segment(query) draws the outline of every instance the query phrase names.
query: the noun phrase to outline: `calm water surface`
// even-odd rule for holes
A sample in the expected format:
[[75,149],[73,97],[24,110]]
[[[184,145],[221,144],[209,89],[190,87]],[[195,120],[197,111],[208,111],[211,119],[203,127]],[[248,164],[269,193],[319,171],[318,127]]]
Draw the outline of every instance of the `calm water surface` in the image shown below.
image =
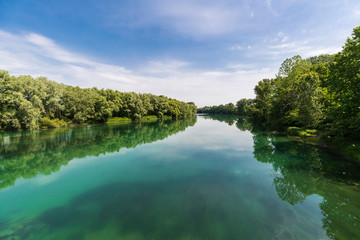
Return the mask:
[[156,123],[83,127],[65,130],[12,133],[1,133],[0,138],[0,239],[122,239],[126,240],[161,239],[181,240],[242,239],[360,239],[360,167],[342,157],[319,148],[295,142],[285,137],[274,136],[270,133],[257,131],[245,119],[199,116],[197,119]]

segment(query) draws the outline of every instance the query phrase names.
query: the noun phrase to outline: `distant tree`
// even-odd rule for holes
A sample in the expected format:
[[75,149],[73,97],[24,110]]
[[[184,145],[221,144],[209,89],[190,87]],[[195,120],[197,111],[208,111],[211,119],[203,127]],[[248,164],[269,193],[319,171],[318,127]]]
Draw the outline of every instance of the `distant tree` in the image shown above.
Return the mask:
[[234,104],[233,103],[229,103],[225,105],[225,113],[229,115],[233,115],[237,113],[237,110]]
[[240,99],[236,104],[237,110],[237,114],[241,116],[249,116],[251,113],[251,109],[254,105],[255,101],[254,99],[248,99],[242,98],[244,99]]

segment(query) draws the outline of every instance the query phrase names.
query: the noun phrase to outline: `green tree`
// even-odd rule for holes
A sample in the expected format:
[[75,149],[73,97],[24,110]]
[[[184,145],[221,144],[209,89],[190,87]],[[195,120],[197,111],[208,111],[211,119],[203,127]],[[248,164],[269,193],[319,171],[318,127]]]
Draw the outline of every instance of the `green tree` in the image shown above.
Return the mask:
[[248,99],[242,98],[244,99],[240,99],[236,104],[237,109],[237,113],[241,116],[249,116],[251,113],[251,109],[254,105],[254,99]]
[[328,116],[331,122],[331,129],[334,134],[359,138],[360,134],[360,26],[353,29],[352,37],[347,39],[342,51],[335,55],[335,62],[330,67],[330,73],[328,83],[329,92],[331,96],[332,104],[329,109]]
[[254,101],[254,106],[251,110],[251,112],[255,119],[263,122],[267,124],[270,123],[272,112],[273,105],[274,84],[274,80],[270,79],[264,79],[258,83],[259,84],[255,86],[255,91],[256,97]]
[[299,77],[298,95],[299,99],[297,101],[298,117],[297,121],[301,126],[310,127],[317,127],[321,121],[323,117],[321,100],[324,95],[320,86],[320,81],[317,73],[313,72],[309,72],[304,74]]

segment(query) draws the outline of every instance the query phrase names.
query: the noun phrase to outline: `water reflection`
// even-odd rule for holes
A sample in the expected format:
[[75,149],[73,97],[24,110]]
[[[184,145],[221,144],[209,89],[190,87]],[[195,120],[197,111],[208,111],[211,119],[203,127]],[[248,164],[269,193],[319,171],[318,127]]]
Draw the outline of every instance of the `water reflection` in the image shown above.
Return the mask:
[[141,144],[149,143],[160,140],[184,130],[189,126],[193,126],[196,122],[196,118],[174,121],[169,120],[160,122],[119,125],[106,125],[90,126],[68,129],[63,129],[44,131],[35,131],[2,133],[0,136],[0,189],[13,185],[18,178],[31,178],[41,174],[47,175],[59,170],[61,166],[65,165],[71,160],[75,158],[83,158],[87,156],[98,156],[101,154],[110,153],[118,151],[122,148],[133,148]]
[[233,116],[229,115],[230,116],[224,115],[203,115],[202,117],[206,119],[210,119],[218,121],[227,123],[230,127],[231,126],[235,123],[237,122],[238,118],[237,116]]
[[[336,239],[360,239],[360,169],[359,165],[340,156],[315,146],[295,141],[283,136],[279,136],[268,131],[261,130],[261,128],[254,126],[246,119],[238,119],[236,123],[237,128],[243,131],[250,131],[253,135],[253,152],[254,156],[259,162],[271,164],[276,174],[273,180],[273,184],[279,197],[283,200],[293,205],[301,203],[311,195],[320,195],[323,199],[319,206],[323,215],[323,226],[329,238]],[[226,120],[215,117],[209,116],[207,117],[229,123],[235,121],[232,119]]]
[[[2,191],[0,209],[0,239],[197,239],[323,239],[328,237],[334,239],[360,239],[359,220],[359,167],[336,156],[314,146],[299,143],[253,126],[247,119],[239,119],[220,116],[213,117],[207,116],[211,121],[200,119],[196,126],[183,133],[161,142],[140,147],[123,155],[102,155],[94,159],[94,164],[59,172],[65,174],[56,181],[41,186],[23,185]],[[73,158],[117,151],[124,146],[128,148],[165,138],[194,124],[194,120],[156,124],[146,124],[142,126],[96,126],[57,132],[40,132],[26,136],[14,134],[2,141],[1,155],[7,159],[2,163],[11,179],[24,176],[27,169],[33,174],[55,170]],[[66,201],[57,201],[63,194]]]

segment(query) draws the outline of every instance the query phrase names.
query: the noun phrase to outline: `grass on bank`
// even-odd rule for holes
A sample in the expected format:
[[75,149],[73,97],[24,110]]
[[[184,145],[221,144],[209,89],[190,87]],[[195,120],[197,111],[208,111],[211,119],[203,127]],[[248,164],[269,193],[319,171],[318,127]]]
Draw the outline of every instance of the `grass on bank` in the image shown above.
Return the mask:
[[48,117],[44,117],[40,119],[40,124],[41,128],[59,128],[66,127],[70,124],[65,121],[57,118],[53,119],[46,118]]
[[[81,124],[75,124],[70,121],[61,120],[57,118],[53,119],[49,119],[48,117],[45,117],[40,119],[40,123],[41,129],[48,129],[57,128],[72,127],[84,125],[89,125],[94,124],[90,122],[86,122]],[[106,122],[106,124],[120,124],[129,123],[133,121],[132,119],[125,117],[112,117],[114,118],[109,118]],[[153,115],[146,115],[148,116],[143,116],[140,121],[141,122],[154,122],[160,119],[157,116]],[[163,116],[162,120],[171,119],[171,117],[169,116]]]
[[[113,118],[109,118],[106,123],[109,124],[127,123],[131,122],[133,121],[129,118],[125,117],[115,117]],[[159,120],[159,118],[157,116],[153,115],[146,115],[141,118],[139,122],[153,122]],[[169,116],[163,116],[163,120],[167,119],[171,119],[171,117]]]
[[109,124],[125,123],[128,123],[132,121],[130,118],[124,117],[112,117],[114,118],[109,118],[106,123]]

